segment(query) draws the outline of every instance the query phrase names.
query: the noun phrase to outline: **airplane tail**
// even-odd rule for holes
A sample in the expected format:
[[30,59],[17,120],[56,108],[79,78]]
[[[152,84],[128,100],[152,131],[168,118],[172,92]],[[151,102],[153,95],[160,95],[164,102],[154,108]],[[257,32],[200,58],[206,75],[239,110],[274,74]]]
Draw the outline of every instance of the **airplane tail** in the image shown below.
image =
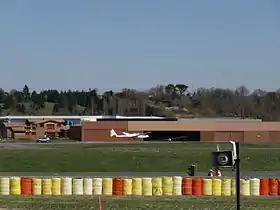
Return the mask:
[[113,128],[110,132],[110,136],[113,137],[113,136],[117,136],[117,135],[114,129]]

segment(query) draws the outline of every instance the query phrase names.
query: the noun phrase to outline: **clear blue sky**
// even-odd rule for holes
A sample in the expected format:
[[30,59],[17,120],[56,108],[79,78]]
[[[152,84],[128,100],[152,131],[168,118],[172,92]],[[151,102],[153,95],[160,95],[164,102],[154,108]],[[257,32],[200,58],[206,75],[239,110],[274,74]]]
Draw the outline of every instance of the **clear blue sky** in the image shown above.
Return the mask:
[[20,0],[6,0],[0,2],[0,51],[1,87],[5,89],[22,88],[25,83],[32,89],[40,90],[45,88],[72,89],[80,89],[97,88],[102,91],[109,89],[117,90],[124,87],[140,89],[146,89],[157,84],[178,83],[188,84],[191,88],[206,87],[225,87],[234,88],[243,84],[250,89],[261,88],[269,90],[280,88],[280,0],[237,0],[233,1],[217,0],[140,0],[136,1],[128,0]]

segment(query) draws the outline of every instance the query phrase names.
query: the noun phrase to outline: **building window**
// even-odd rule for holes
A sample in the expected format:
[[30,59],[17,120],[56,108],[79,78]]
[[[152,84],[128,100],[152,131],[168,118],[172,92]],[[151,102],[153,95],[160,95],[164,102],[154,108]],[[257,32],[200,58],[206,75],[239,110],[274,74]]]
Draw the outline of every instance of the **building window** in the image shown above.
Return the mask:
[[48,130],[54,130],[55,128],[55,124],[47,124],[46,127]]
[[49,137],[55,137],[56,135],[56,133],[54,132],[45,132],[48,134],[45,134]]

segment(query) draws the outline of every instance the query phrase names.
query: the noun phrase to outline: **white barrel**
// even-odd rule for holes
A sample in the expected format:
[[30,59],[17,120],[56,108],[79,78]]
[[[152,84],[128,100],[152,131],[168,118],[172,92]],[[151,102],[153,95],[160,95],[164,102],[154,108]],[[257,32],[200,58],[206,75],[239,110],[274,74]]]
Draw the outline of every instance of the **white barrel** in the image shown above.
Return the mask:
[[240,194],[243,196],[250,196],[250,180],[241,179],[240,182]]
[[145,196],[152,196],[152,178],[148,177],[144,177],[146,178],[142,178],[142,195]]
[[153,178],[152,179],[152,185],[153,191],[153,195],[157,196],[161,196],[163,194],[162,189],[162,178],[160,177],[155,177]]
[[83,183],[84,196],[85,195],[92,195],[93,191],[93,185],[92,178],[84,178]]
[[212,195],[212,187],[213,189],[212,184],[212,179],[203,179],[203,195],[210,196]]
[[130,178],[125,178],[123,182],[123,190],[124,188],[123,193],[125,195],[132,195],[132,179]]
[[174,176],[173,179],[173,195],[182,195],[182,177],[180,176]]
[[10,178],[6,177],[1,177],[0,180],[0,194],[3,195],[9,195],[10,193]]
[[32,181],[32,194],[35,195],[42,195],[42,179],[40,178],[33,178]]
[[52,180],[52,195],[61,195],[61,178],[57,177],[53,177]]
[[74,178],[73,181],[73,195],[83,195],[83,178]]
[[103,183],[102,182],[102,178],[93,178],[93,195],[102,195],[102,187]]
[[173,192],[173,179],[172,177],[168,177],[164,176],[163,178],[162,176],[163,190],[163,195],[166,195],[171,196]]
[[142,178],[133,178],[132,181],[132,194],[135,195],[142,195]]
[[10,180],[10,194],[13,195],[20,195],[21,193],[21,181],[20,177],[11,177]]
[[102,194],[105,195],[112,195],[113,191],[112,193],[113,187],[113,179],[111,178],[103,178],[102,183]]
[[256,178],[254,178],[250,180],[250,195],[253,196],[260,196],[260,179]]
[[72,178],[70,177],[63,177],[61,181],[62,195],[72,195]]
[[231,186],[232,182],[231,179],[224,178],[223,180],[222,178],[222,196],[231,196]]

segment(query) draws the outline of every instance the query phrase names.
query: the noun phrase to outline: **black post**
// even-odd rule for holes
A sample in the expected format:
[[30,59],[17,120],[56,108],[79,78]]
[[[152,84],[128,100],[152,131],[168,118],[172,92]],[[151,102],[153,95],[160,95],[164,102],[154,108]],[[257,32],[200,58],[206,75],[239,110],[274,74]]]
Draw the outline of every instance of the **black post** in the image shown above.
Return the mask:
[[239,210],[240,210],[240,156],[239,152],[240,154],[239,147],[239,142],[237,142],[235,143],[236,147],[236,158],[235,162],[236,170],[236,209]]

